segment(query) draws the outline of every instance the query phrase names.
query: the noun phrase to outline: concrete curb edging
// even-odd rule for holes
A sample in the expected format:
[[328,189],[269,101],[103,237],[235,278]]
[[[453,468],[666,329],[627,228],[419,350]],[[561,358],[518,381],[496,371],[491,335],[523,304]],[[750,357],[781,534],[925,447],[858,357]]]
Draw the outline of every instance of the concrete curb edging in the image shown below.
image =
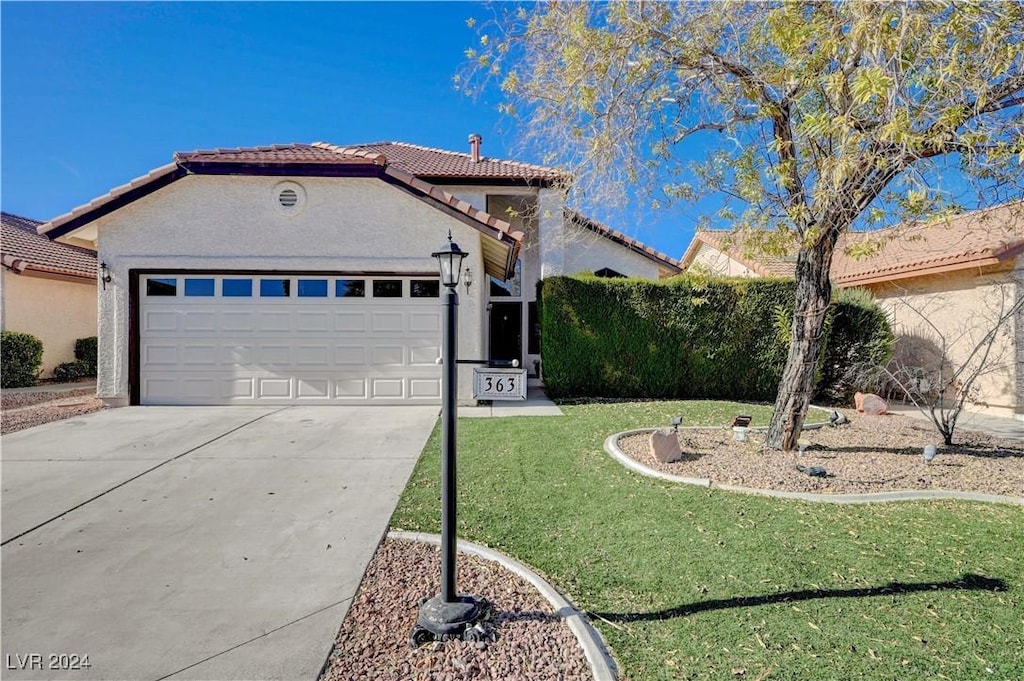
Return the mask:
[[[534,586],[556,611],[576,637],[591,668],[595,681],[617,681],[617,667],[602,637],[583,612],[574,607],[558,590],[523,563],[490,548],[471,542],[458,539],[458,550],[501,565]],[[388,531],[387,538],[424,542],[439,546],[441,542],[440,535],[427,533],[399,531]]]
[[625,454],[618,446],[617,442],[622,437],[648,432],[655,429],[647,428],[619,432],[611,435],[605,441],[604,450],[620,463],[639,474],[672,482],[687,484],[733,492],[822,503],[845,504],[860,504],[920,500],[951,499],[990,503],[1024,505],[1024,498],[973,492],[965,492],[945,490],[915,490],[854,494],[822,494],[763,489],[724,484],[715,486],[709,478],[691,478],[664,473],[642,464]]
[[711,487],[711,480],[706,478],[694,478],[672,475],[651,468],[642,464],[625,454],[618,446],[617,442],[622,437],[639,434],[652,431],[649,429],[636,429],[613,434],[606,439],[604,445],[605,451],[622,464],[636,472],[646,476],[662,479],[671,482],[676,482],[705,487]]

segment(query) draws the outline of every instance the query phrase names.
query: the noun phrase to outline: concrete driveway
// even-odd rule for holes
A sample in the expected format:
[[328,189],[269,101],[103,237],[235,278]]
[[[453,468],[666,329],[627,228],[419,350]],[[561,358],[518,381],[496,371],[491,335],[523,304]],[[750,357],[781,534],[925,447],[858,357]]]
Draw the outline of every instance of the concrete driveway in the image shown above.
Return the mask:
[[[2,440],[2,678],[82,679],[316,679],[344,615],[437,416],[437,407],[132,407],[105,411],[4,436]],[[61,669],[87,657],[89,668]]]

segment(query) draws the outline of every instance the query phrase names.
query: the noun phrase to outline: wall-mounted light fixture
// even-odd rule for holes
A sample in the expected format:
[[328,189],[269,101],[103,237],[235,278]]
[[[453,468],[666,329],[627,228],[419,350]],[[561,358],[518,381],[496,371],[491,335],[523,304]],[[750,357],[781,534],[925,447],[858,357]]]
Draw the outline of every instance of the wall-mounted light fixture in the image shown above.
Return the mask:
[[473,282],[473,273],[470,267],[466,265],[464,272],[463,278],[467,294],[469,293],[469,290]]
[[102,283],[102,287],[104,291],[106,288],[106,284],[112,281],[112,277],[107,264],[104,261],[100,266],[100,280]]

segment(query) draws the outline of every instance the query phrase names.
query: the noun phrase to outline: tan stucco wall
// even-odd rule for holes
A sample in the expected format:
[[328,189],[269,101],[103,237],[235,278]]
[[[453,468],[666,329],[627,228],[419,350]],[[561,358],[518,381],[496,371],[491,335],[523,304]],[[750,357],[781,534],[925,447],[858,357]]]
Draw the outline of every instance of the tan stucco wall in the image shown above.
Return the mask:
[[701,244],[689,267],[699,267],[706,270],[710,274],[721,276],[754,277],[761,276],[727,254],[706,244]]
[[[1009,307],[1020,293],[1010,265],[993,270],[983,271],[969,270],[889,282],[868,287],[885,310],[892,315],[898,344],[900,335],[916,334],[930,339],[940,347],[944,336],[948,348],[947,355],[955,365],[960,366],[985,334],[991,329],[1001,304]],[[977,401],[967,403],[966,409],[1003,416],[1024,412],[1024,402],[1017,364],[1023,339],[1019,337],[1019,325],[1012,321],[1003,325],[993,344],[985,372],[976,381]]]
[[44,351],[41,378],[48,378],[57,364],[74,360],[75,339],[97,335],[97,289],[94,283],[85,281],[81,283],[37,277],[30,274],[16,274],[2,269],[2,294],[3,302],[2,329],[33,334],[42,341]]

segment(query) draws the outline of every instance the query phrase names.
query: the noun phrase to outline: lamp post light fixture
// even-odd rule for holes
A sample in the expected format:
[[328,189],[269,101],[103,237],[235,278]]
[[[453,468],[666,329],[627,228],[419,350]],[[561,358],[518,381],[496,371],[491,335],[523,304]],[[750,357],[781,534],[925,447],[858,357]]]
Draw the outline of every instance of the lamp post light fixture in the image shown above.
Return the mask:
[[441,555],[441,576],[440,593],[421,602],[417,622],[410,635],[410,645],[416,647],[430,641],[441,641],[454,639],[483,640],[490,636],[483,623],[490,615],[490,604],[484,599],[475,596],[458,594],[456,587],[456,476],[457,364],[457,328],[458,286],[462,260],[467,255],[453,241],[449,231],[448,241],[441,249],[432,254],[438,261],[442,283],[445,289],[442,301],[442,334],[441,362],[442,368]]
[[463,279],[466,290],[467,296],[472,285],[473,281],[473,273],[472,269],[468,266],[466,266],[464,272]]

